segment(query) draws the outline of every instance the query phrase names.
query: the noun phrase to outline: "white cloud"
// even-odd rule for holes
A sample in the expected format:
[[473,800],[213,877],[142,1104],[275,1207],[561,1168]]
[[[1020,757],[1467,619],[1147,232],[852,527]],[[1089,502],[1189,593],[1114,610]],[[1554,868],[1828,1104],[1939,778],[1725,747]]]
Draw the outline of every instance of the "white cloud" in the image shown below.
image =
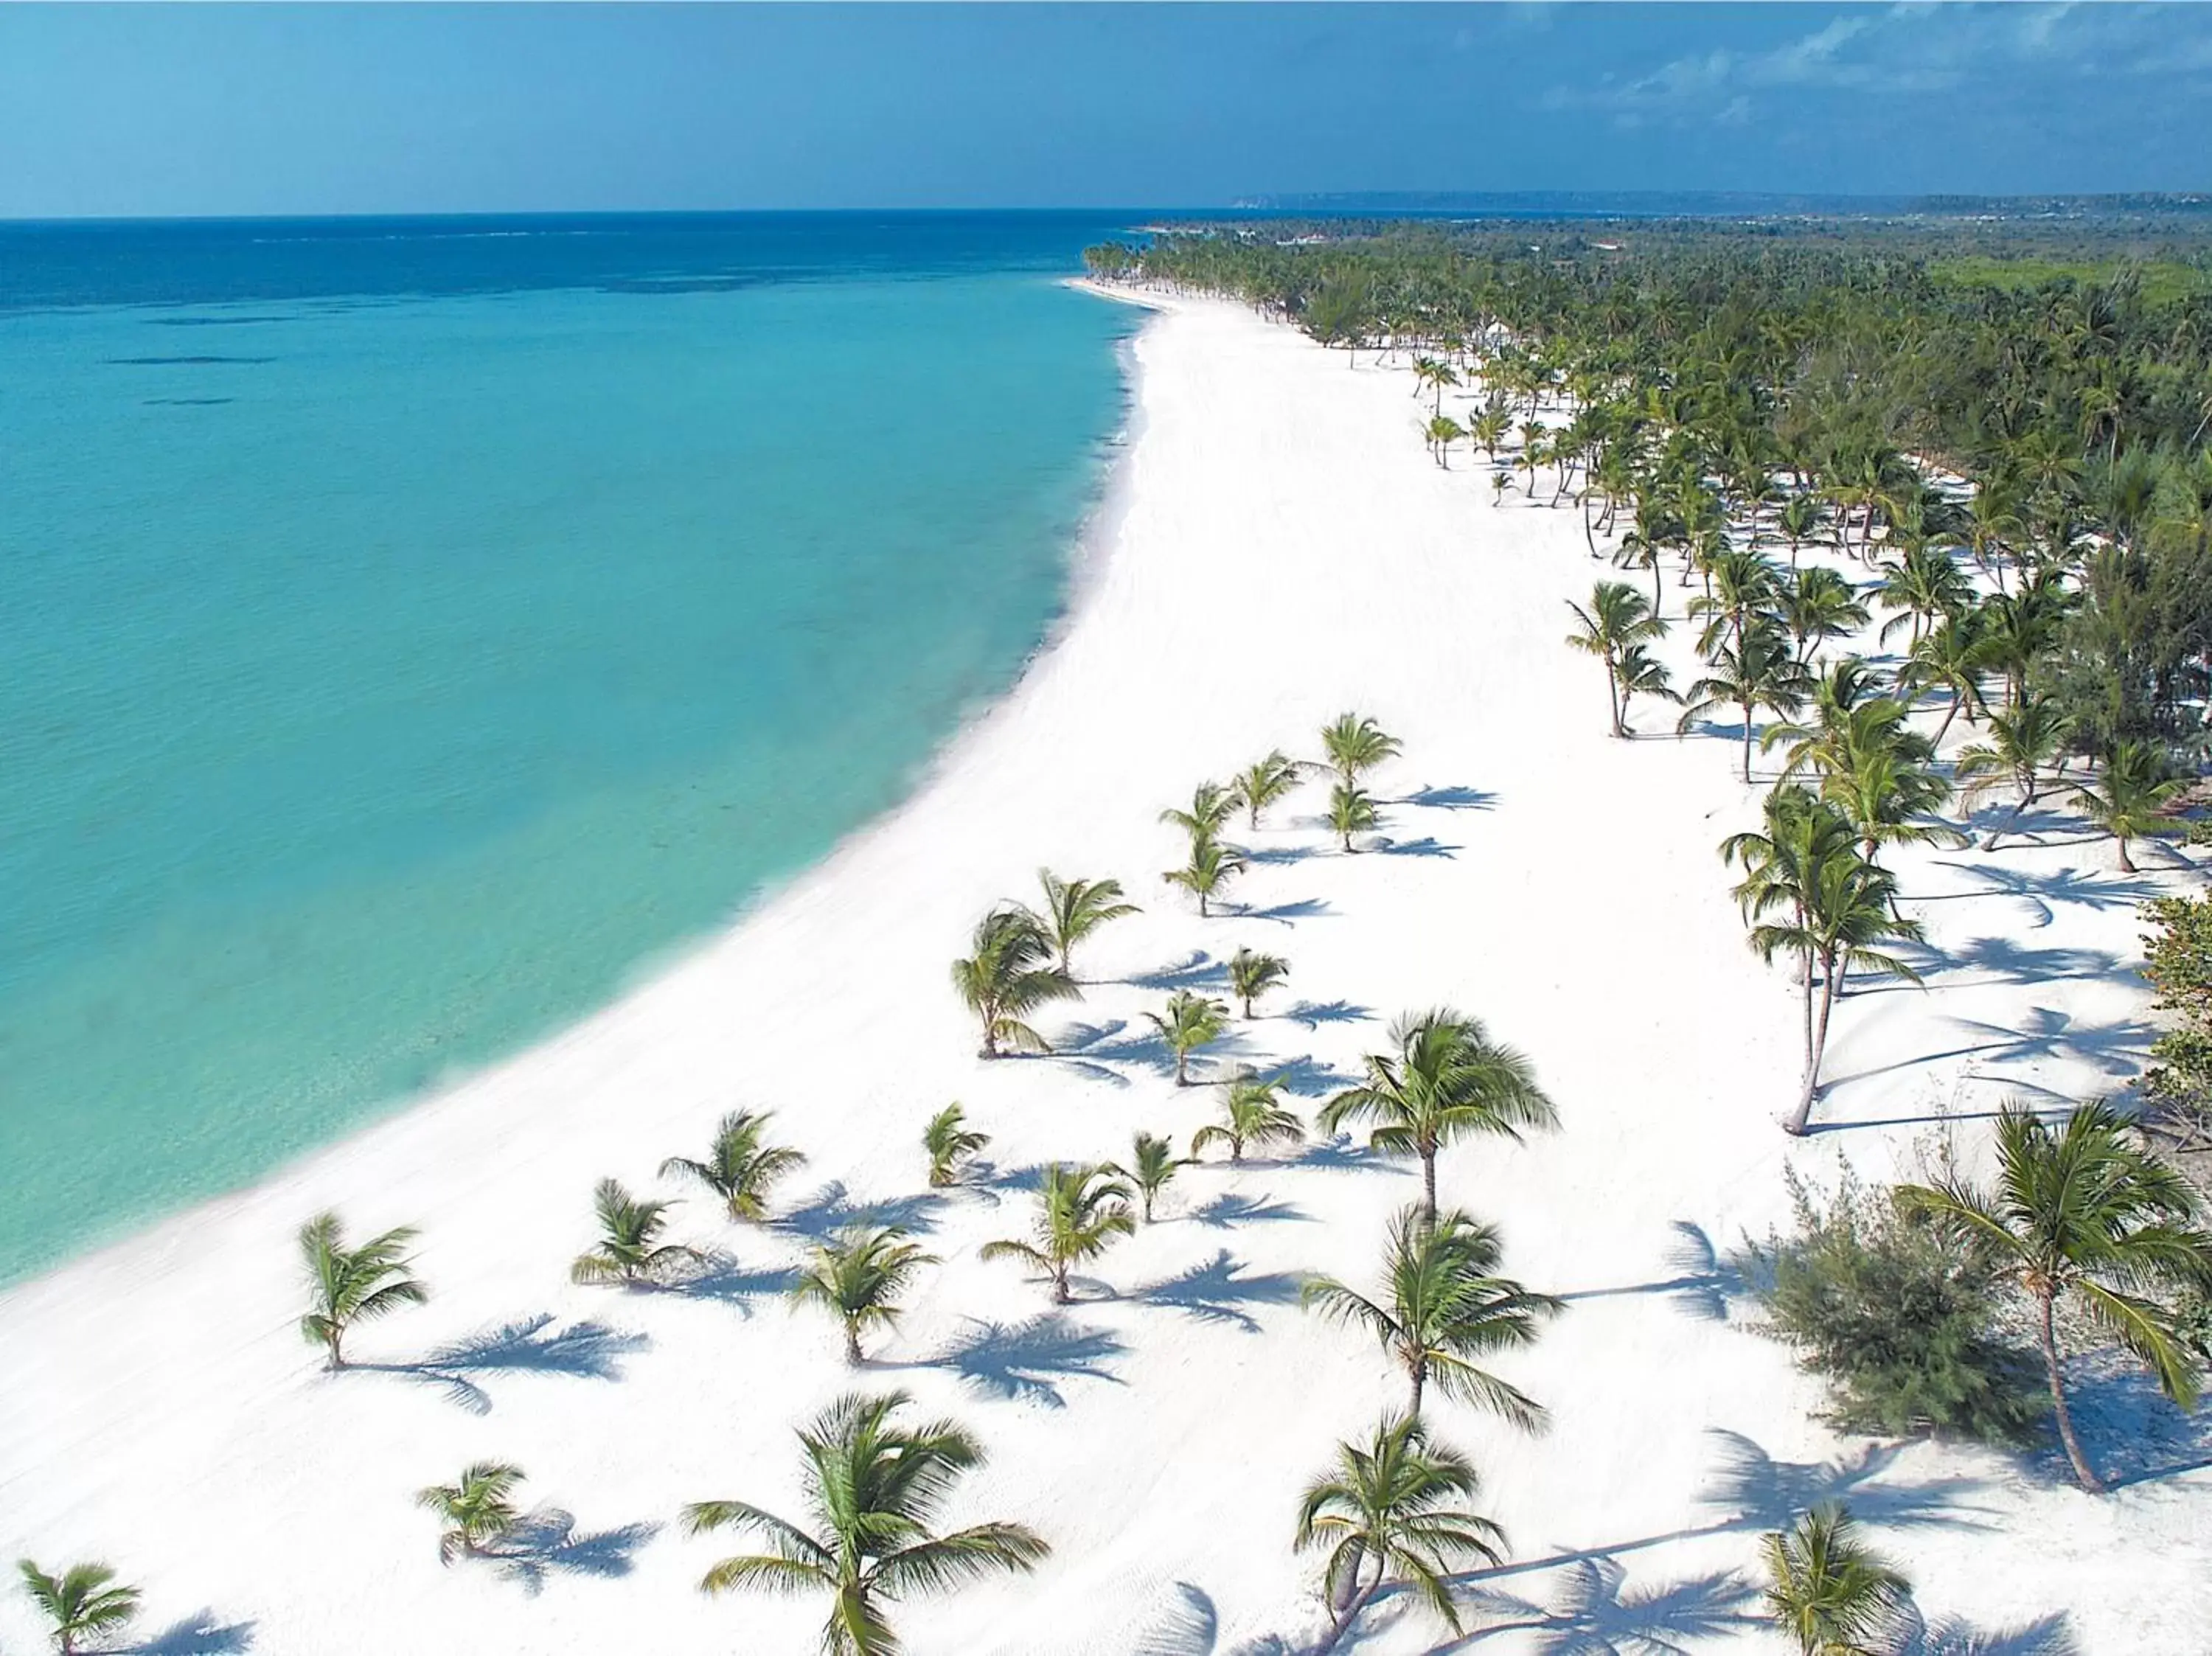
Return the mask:
[[[1964,4],[1902,0],[1884,9],[1848,12],[1780,46],[1749,52],[1723,47],[1685,52],[1630,78],[1607,77],[1594,86],[1556,85],[1542,96],[1544,107],[1607,110],[1625,124],[1739,124],[1755,113],[1762,96],[1790,89],[1849,92],[1875,99],[1951,93],[1978,80],[2033,69],[2124,77],[2171,76],[2212,69],[2212,7],[2076,3]],[[1725,8],[1705,16],[1730,16]]]

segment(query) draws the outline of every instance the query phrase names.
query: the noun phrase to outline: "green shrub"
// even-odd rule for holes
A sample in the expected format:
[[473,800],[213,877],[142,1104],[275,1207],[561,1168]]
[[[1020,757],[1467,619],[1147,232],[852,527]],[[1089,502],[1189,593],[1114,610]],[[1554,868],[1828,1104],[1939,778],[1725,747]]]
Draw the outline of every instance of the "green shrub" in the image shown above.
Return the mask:
[[2012,1444],[2032,1435],[2045,1406],[2032,1356],[2000,1332],[2001,1285],[1987,1268],[1897,1212],[1885,1192],[1870,1192],[1847,1174],[1835,1198],[1824,1207],[1792,1176],[1796,1230],[1751,1247],[1748,1277],[1773,1333],[1798,1350],[1802,1366],[1828,1379],[1833,1406],[1827,1418],[1844,1429],[1893,1436],[1926,1433]]

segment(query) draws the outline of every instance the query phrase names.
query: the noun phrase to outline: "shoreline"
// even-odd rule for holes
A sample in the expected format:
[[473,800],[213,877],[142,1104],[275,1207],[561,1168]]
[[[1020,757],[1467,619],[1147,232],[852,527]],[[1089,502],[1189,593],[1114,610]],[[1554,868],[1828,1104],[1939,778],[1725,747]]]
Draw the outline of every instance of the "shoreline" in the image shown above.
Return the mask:
[[[1400,1165],[1344,1151],[1192,1168],[1067,1308],[975,1248],[1027,1223],[1025,1172],[1050,1159],[1120,1157],[1137,1127],[1188,1137],[1218,1101],[1169,1079],[1143,1016],[1244,943],[1289,957],[1291,981],[1211,1062],[1280,1068],[1307,1117],[1407,1007],[1460,1004],[1528,1054],[1565,1120],[1559,1135],[1448,1153],[1445,1194],[1504,1227],[1508,1272],[1573,1302],[1540,1344],[1498,1365],[1554,1414],[1538,1440],[1453,1404],[1437,1429],[1474,1457],[1516,1557],[1486,1586],[1532,1605],[1491,1643],[1512,1656],[1600,1559],[1649,1597],[1741,1573],[1780,1503],[1843,1489],[1912,1562],[1926,1611],[1990,1632],[2069,1610],[2087,1649],[2179,1650],[2212,1611],[2188,1474],[2094,1505],[1993,1453],[1923,1442],[1879,1452],[1819,1425],[1820,1387],[1745,1325],[1723,1256],[1788,1211],[1781,1170],[1881,1172],[2003,1087],[2082,1095],[2107,1076],[2148,994],[2122,980],[2134,922],[2098,846],[1900,857],[1940,944],[1990,937],[2112,959],[2111,971],[2053,979],[1990,968],[1843,1003],[1822,1132],[1800,1144],[1773,1125],[1795,1089],[1795,988],[1749,955],[1713,845],[1753,811],[1727,740],[1612,742],[1593,670],[1563,645],[1565,604],[1597,576],[1572,515],[1491,498],[1480,468],[1440,470],[1422,454],[1408,375],[1343,358],[1222,301],[1163,308],[1132,340],[1138,409],[1094,568],[1013,688],[952,737],[913,793],[715,941],[566,1034],[233,1196],[0,1295],[1,1546],[109,1559],[149,1590],[149,1626],[208,1610],[287,1655],[458,1642],[559,1653],[748,1638],[764,1652],[811,1648],[821,1608],[810,1601],[708,1602],[692,1589],[717,1547],[673,1532],[682,1501],[729,1495],[793,1511],[795,1425],[848,1386],[902,1387],[977,1431],[992,1456],[947,1519],[1012,1518],[1045,1532],[1056,1554],[1039,1574],[910,1608],[915,1652],[1127,1656],[1194,1624],[1215,1628],[1219,1648],[1313,1630],[1310,1570],[1286,1545],[1297,1489],[1400,1392],[1370,1344],[1298,1312],[1296,1281],[1313,1271],[1367,1283],[1383,1225],[1415,1185]],[[781,1228],[734,1230],[687,1199],[673,1228],[734,1260],[716,1294],[628,1294],[568,1284],[597,1176],[654,1189],[653,1169],[736,1106],[775,1109],[777,1135],[809,1152]],[[1353,705],[1407,743],[1380,780],[1388,843],[1343,857],[1300,794],[1248,841],[1261,854],[1225,909],[1201,920],[1156,878],[1175,848],[1156,811],[1272,745],[1309,754],[1316,725]],[[984,1065],[944,970],[990,901],[1029,895],[1036,866],[1121,879],[1145,912],[1104,931],[1080,964],[1086,997],[1043,1015],[1059,1054]],[[550,1574],[537,1597],[487,1571],[441,1570],[410,1491],[484,1457],[511,1459],[590,1536],[629,1533],[619,1570]],[[297,1332],[293,1225],[336,1204],[356,1234],[417,1222],[431,1304],[361,1331],[358,1373],[324,1379]],[[908,1216],[935,1256],[902,1326],[848,1371],[827,1322],[780,1305],[775,1286],[812,1236],[866,1211]],[[999,1182],[949,1194],[923,1190],[917,1132],[952,1097],[991,1134]],[[538,1319],[577,1360],[461,1364],[436,1354]],[[1984,868],[2117,894],[2032,916]],[[1431,1650],[1435,1629],[1407,1617],[1364,1641],[1380,1656]],[[2112,1609],[2099,1591],[2154,1551],[2172,1565]]]

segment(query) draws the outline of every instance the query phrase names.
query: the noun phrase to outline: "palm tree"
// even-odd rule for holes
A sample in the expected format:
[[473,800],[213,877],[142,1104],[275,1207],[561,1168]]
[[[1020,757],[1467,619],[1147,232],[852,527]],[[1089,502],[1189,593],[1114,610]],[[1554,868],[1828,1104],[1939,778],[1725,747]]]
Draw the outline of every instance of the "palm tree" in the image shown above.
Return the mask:
[[1948,693],[1949,703],[1943,720],[1932,739],[1932,745],[1939,747],[1954,719],[1963,712],[1970,725],[1986,707],[1982,687],[1983,675],[1990,664],[1991,649],[1982,609],[1972,607],[1944,616],[1923,634],[1899,673],[1899,693],[1916,695],[1929,688],[1940,686]]
[[302,1225],[296,1236],[310,1283],[310,1308],[298,1325],[306,1340],[325,1348],[326,1367],[333,1372],[346,1366],[342,1345],[346,1331],[356,1323],[376,1319],[403,1306],[419,1306],[428,1300],[428,1289],[411,1274],[411,1262],[404,1251],[418,1233],[411,1227],[396,1228],[350,1249],[345,1247],[338,1216],[327,1210]]
[[988,1133],[967,1128],[963,1106],[955,1101],[929,1119],[921,1141],[929,1162],[927,1184],[933,1188],[943,1188],[959,1182],[964,1164],[982,1150],[991,1140]]
[[1048,1040],[1023,1019],[1048,1002],[1077,997],[1080,992],[1066,972],[1050,962],[1054,947],[1033,915],[1016,906],[1002,906],[986,915],[975,929],[970,957],[952,962],[951,979],[964,1003],[980,1019],[983,1040],[979,1056],[989,1060],[1001,1057],[1002,1044],[1036,1051],[1050,1051]]
[[1714,707],[1730,704],[1741,708],[1742,719],[1742,778],[1750,783],[1753,711],[1762,707],[1781,717],[1793,713],[1802,706],[1813,683],[1808,670],[1795,656],[1780,626],[1762,616],[1747,632],[1740,646],[1718,639],[1708,659],[1711,672],[1689,687],[1690,701],[1678,723],[1678,731]]
[[1911,1587],[1907,1579],[1857,1539],[1855,1523],[1843,1505],[1829,1501],[1803,1515],[1791,1531],[1768,1533],[1762,1538],[1761,1555],[1767,1578],[1764,1596],[1770,1616],[1781,1629],[1796,1641],[1802,1656],[1882,1656],[1893,1649],[1910,1603]]
[[1210,902],[1229,882],[1245,870],[1249,861],[1241,849],[1211,838],[1194,836],[1192,840],[1188,861],[1183,867],[1163,872],[1162,879],[1195,895],[1201,918],[1210,914]]
[[447,1526],[440,1536],[439,1555],[441,1563],[450,1565],[458,1558],[480,1558],[515,1530],[521,1515],[511,1496],[526,1476],[520,1468],[507,1463],[479,1462],[467,1466],[454,1484],[430,1486],[417,1492],[416,1505],[437,1513]]
[[1467,1137],[1496,1134],[1518,1141],[1522,1129],[1557,1127],[1556,1110],[1535,1082],[1528,1059],[1510,1046],[1492,1041],[1480,1022],[1447,1007],[1402,1016],[1389,1031],[1395,1054],[1365,1056],[1365,1083],[1335,1095],[1325,1103],[1317,1119],[1322,1131],[1333,1133],[1347,1119],[1371,1119],[1370,1144],[1378,1150],[1419,1156],[1423,1164],[1425,1210],[1436,1213],[1436,1158],[1443,1145]]
[[1875,589],[1881,608],[1900,612],[1883,626],[1878,637],[1886,643],[1894,630],[1910,625],[1911,646],[1917,647],[1926,628],[1942,615],[1961,611],[1974,604],[1972,585],[1947,549],[1924,544],[1908,550],[1901,559],[1884,564],[1884,579]]
[[1249,826],[1255,831],[1261,827],[1263,810],[1296,789],[1299,779],[1299,767],[1277,749],[1241,771],[1233,780],[1230,791],[1234,802],[1247,811]]
[[1418,1417],[1384,1418],[1368,1445],[1340,1444],[1334,1469],[1310,1485],[1301,1500],[1295,1544],[1298,1551],[1325,1550],[1325,1586],[1333,1618],[1331,1629],[1317,1656],[1328,1656],[1376,1594],[1396,1580],[1410,1583],[1455,1633],[1462,1626],[1448,1577],[1469,1562],[1498,1565],[1505,1556],[1505,1537],[1498,1525],[1468,1508],[1480,1485],[1473,1465],[1454,1451],[1431,1443]]
[[1414,369],[1417,396],[1425,391],[1433,390],[1435,396],[1433,412],[1440,416],[1442,394],[1445,389],[1457,386],[1460,383],[1459,374],[1448,362],[1422,355],[1415,360]]
[[2003,823],[1988,834],[1981,849],[1993,852],[2002,834],[2011,829],[2038,798],[2038,772],[2060,756],[2074,726],[2071,719],[2051,696],[2031,693],[2014,708],[1991,716],[1990,743],[1968,747],[1959,756],[1954,774],[1970,781],[1969,796],[2008,781],[2018,790],[2019,798]]
[[1826,642],[1851,635],[1869,622],[1869,610],[1850,582],[1834,569],[1818,567],[1804,570],[1783,585],[1780,595],[1780,616],[1796,643],[1800,661],[1808,661]]
[[1226,1009],[1221,1002],[1186,989],[1173,992],[1162,1014],[1145,1013],[1176,1057],[1175,1077],[1177,1087],[1188,1085],[1188,1054],[1218,1040],[1224,1032]]
[[[1622,653],[1613,670],[1620,693],[1620,709],[1625,728],[1633,696],[1639,694],[1680,704],[1683,697],[1671,688],[1669,670],[1642,645],[1631,645]],[[1624,733],[1632,738],[1636,732],[1627,728]]]
[[1232,791],[1209,780],[1196,786],[1189,810],[1172,808],[1161,811],[1159,821],[1182,828],[1194,843],[1216,837],[1239,802]]
[[885,1602],[943,1591],[994,1573],[1026,1574],[1049,1554],[1048,1544],[1022,1525],[987,1522],[945,1534],[933,1533],[933,1526],[959,1478],[983,1464],[985,1453],[973,1437],[947,1420],[909,1429],[892,1418],[909,1402],[903,1391],[876,1397],[844,1395],[799,1434],[807,1463],[808,1499],[814,1533],[743,1501],[712,1501],[687,1505],[682,1517],[690,1534],[732,1528],[760,1537],[764,1552],[722,1559],[706,1573],[700,1587],[710,1595],[742,1589],[781,1592],[814,1590],[830,1593],[833,1606],[820,1643],[826,1656],[895,1656],[900,1647],[885,1615]]
[[1231,992],[1241,1003],[1244,1020],[1253,1019],[1253,1001],[1285,980],[1291,968],[1282,958],[1240,946],[1229,961],[1229,979]]
[[571,1265],[571,1280],[580,1284],[615,1283],[628,1287],[656,1283],[680,1267],[697,1263],[697,1251],[687,1246],[659,1242],[672,1201],[635,1198],[617,1179],[607,1178],[595,1187],[594,1204],[603,1235],[598,1247],[577,1257]]
[[1340,781],[1333,786],[1328,822],[1339,836],[1342,851],[1349,854],[1356,852],[1352,835],[1360,832],[1372,832],[1380,823],[1380,814],[1370,795],[1355,785]]
[[1617,737],[1626,737],[1625,699],[1622,691],[1622,663],[1626,653],[1663,634],[1668,628],[1638,591],[1626,582],[1601,581],[1594,585],[1589,608],[1569,602],[1579,622],[1579,630],[1565,639],[1570,646],[1599,658],[1606,666],[1612,733]]
[[1356,786],[1362,775],[1402,752],[1399,740],[1385,733],[1374,719],[1347,711],[1320,731],[1328,767],[1335,770],[1340,781],[1348,787]]
[[1427,441],[1440,467],[1448,470],[1449,445],[1468,436],[1466,429],[1454,418],[1439,415],[1429,419],[1425,428]]
[[1175,1156],[1171,1140],[1139,1130],[1133,1135],[1132,1160],[1127,1164],[1107,1164],[1106,1171],[1132,1185],[1139,1199],[1142,1219],[1147,1225],[1152,1222],[1156,1198],[1189,1162]]
[[2191,785],[2188,777],[2168,775],[2162,756],[2148,744],[2134,740],[2117,743],[2107,754],[2100,776],[2075,792],[2074,801],[2095,824],[2115,840],[2119,870],[2130,875],[2137,871],[2130,854],[2130,840],[2175,832],[2176,825],[2165,811]]
[[1505,408],[1492,405],[1486,408],[1473,422],[1469,433],[1473,441],[1483,448],[1487,458],[1495,464],[1498,447],[1511,428],[1511,416]]
[[1071,952],[1075,944],[1109,921],[1140,912],[1136,906],[1127,901],[1118,881],[1112,879],[1062,881],[1047,869],[1039,869],[1039,878],[1046,901],[1038,923],[1056,949],[1058,969],[1073,980]]
[[1112,1165],[1067,1165],[1054,1162],[1046,1166],[1038,1194],[1038,1209],[1032,1228],[1033,1240],[1002,1240],[985,1243],[979,1256],[986,1261],[1004,1258],[1018,1259],[1035,1267],[1050,1280],[1054,1304],[1070,1303],[1070,1268],[1103,1255],[1115,1238],[1133,1234],[1134,1222],[1129,1209],[1130,1186]]
[[1899,1187],[1899,1204],[1992,1256],[2027,1291],[2037,1309],[2039,1338],[2060,1435],[2077,1481],[2092,1494],[2103,1489],[2075,1435],[2055,1338],[2054,1313],[2060,1300],[2079,1304],[2092,1322],[2120,1343],[2151,1370],[2165,1394],[2185,1410],[2195,1409],[2198,1391],[2197,1356],[2160,1299],[2167,1289],[2185,1289],[2200,1296],[2212,1287],[2212,1238],[2201,1225],[2201,1200],[2184,1176],[2144,1148],[2136,1130],[2104,1104],[2084,1106],[2057,1129],[2011,1102],[1997,1123],[1998,1178],[1994,1190],[1980,1191],[1954,1180]]
[[897,1301],[920,1268],[939,1261],[908,1239],[910,1233],[904,1227],[854,1225],[818,1244],[789,1292],[794,1305],[817,1304],[839,1319],[843,1328],[845,1361],[854,1367],[862,1361],[860,1338],[869,1328],[895,1328],[901,1313]]
[[1777,525],[1788,543],[1791,569],[1797,569],[1800,547],[1819,533],[1826,520],[1825,510],[1818,496],[1810,493],[1802,493],[1792,496],[1784,503],[1777,519]]
[[1858,968],[1918,983],[1919,976],[1909,965],[1875,946],[1893,939],[1918,940],[1923,928],[1894,913],[1895,883],[1891,874],[1858,853],[1856,828],[1832,805],[1791,787],[1776,789],[1769,803],[1769,834],[1733,835],[1721,846],[1724,860],[1745,859],[1749,871],[1735,893],[1748,920],[1785,909],[1787,919],[1753,924],[1748,940],[1755,951],[1770,962],[1778,952],[1796,955],[1801,961],[1804,1010],[1804,1070],[1800,1100],[1785,1130],[1802,1137],[1808,1124],[1832,1010],[1844,971]]
[[141,1594],[135,1586],[117,1584],[115,1570],[102,1562],[74,1564],[58,1577],[43,1572],[30,1558],[18,1561],[18,1569],[27,1592],[52,1625],[53,1641],[61,1656],[73,1656],[86,1647],[81,1641],[88,1638],[102,1639],[128,1625],[138,1613]]
[[704,1186],[721,1201],[732,1222],[758,1223],[768,1218],[770,1187],[806,1162],[805,1155],[794,1148],[763,1143],[763,1137],[774,1113],[738,1110],[722,1117],[706,1158],[702,1162],[675,1156],[662,1162],[660,1176],[687,1176]]
[[1190,1143],[1194,1161],[1213,1143],[1226,1143],[1231,1163],[1240,1163],[1248,1143],[1255,1147],[1301,1143],[1306,1135],[1304,1125],[1294,1113],[1282,1106],[1279,1096],[1284,1082],[1280,1076],[1264,1079],[1246,1072],[1223,1083],[1223,1120],[1198,1129]]
[[1455,1210],[1433,1216],[1419,1206],[1408,1206],[1394,1221],[1384,1269],[1388,1286],[1380,1299],[1370,1299],[1327,1276],[1309,1279],[1301,1302],[1336,1320],[1368,1330],[1407,1372],[1411,1391],[1409,1417],[1419,1417],[1428,1384],[1455,1399],[1487,1409],[1527,1431],[1544,1429],[1546,1410],[1513,1386],[1478,1366],[1475,1358],[1534,1344],[1542,1321],[1564,1309],[1564,1302],[1496,1274],[1503,1252],[1498,1231]]

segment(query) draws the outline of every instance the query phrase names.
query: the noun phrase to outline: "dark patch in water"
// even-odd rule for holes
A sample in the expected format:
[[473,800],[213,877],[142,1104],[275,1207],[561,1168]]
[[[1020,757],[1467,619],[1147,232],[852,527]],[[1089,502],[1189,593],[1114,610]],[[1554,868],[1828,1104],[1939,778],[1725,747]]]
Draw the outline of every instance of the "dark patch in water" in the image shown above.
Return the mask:
[[283,315],[246,315],[213,317],[161,317],[143,318],[149,325],[175,327],[203,327],[239,325],[288,321],[295,318]]
[[106,359],[110,365],[140,366],[190,366],[229,364],[267,364],[279,360],[272,356],[196,355],[146,356]]
[[146,406],[212,406],[229,403],[236,399],[227,397],[161,397],[143,399]]

